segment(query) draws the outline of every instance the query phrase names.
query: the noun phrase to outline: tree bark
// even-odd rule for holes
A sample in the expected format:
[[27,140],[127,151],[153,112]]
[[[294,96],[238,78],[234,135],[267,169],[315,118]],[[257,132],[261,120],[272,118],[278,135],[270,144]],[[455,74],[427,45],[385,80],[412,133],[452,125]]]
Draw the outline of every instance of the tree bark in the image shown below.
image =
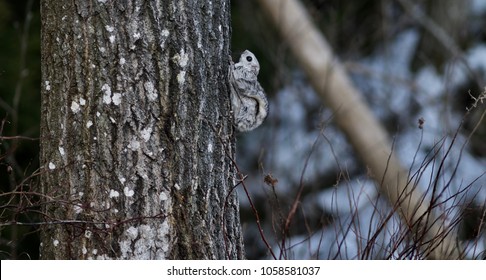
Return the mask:
[[41,183],[44,199],[45,224],[41,229],[41,259],[240,259],[244,257],[237,196],[234,190],[235,172],[230,159],[235,155],[233,129],[231,124],[227,78],[230,38],[230,1],[147,1],[137,0],[117,1],[97,0],[52,1],[42,0],[41,5],[42,27],[42,70],[41,165],[43,169]]

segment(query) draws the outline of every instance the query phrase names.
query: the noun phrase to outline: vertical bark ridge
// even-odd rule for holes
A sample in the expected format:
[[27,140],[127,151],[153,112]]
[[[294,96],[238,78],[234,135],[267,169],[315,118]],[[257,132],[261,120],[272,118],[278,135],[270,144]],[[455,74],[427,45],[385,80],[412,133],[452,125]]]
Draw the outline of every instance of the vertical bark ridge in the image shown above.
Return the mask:
[[[214,3],[210,1],[79,1],[65,2],[42,1],[42,74],[43,86],[42,93],[41,162],[45,170],[41,180],[44,193],[52,197],[45,208],[47,225],[43,228],[41,253],[43,258],[70,259],[99,258],[134,259],[193,258],[203,259],[243,258],[243,254],[236,194],[232,192],[228,209],[223,209],[228,191],[233,185],[234,171],[225,151],[234,156],[229,120],[226,116],[229,109],[226,76],[229,48],[229,4],[225,1]],[[232,244],[224,244],[225,235],[232,240]]]

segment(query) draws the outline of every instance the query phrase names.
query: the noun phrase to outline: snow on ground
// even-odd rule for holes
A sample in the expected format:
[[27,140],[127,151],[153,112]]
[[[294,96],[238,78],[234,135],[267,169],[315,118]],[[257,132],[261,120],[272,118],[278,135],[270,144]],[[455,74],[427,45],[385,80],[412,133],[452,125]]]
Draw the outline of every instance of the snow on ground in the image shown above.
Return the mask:
[[[400,127],[393,136],[396,152],[405,165],[410,167],[410,174],[420,175],[419,185],[425,192],[436,178],[438,186],[444,189],[445,208],[450,210],[451,219],[460,213],[455,205],[461,202],[475,201],[479,205],[484,205],[486,198],[486,159],[476,158],[468,152],[467,136],[455,133],[466,110],[462,113],[453,111],[450,105],[444,102],[451,90],[465,82],[467,77],[466,68],[458,61],[452,61],[446,66],[448,71],[439,71],[429,66],[412,73],[410,65],[418,40],[418,31],[409,30],[396,37],[386,50],[378,50],[376,54],[360,62],[374,73],[381,73],[384,78],[353,76],[355,83],[363,92],[375,114],[382,120],[398,115]],[[262,178],[267,172],[279,180],[277,192],[281,196],[287,195],[293,197],[303,177],[305,183],[318,181],[327,172],[348,171],[362,168],[354,157],[353,152],[342,133],[329,123],[333,113],[322,107],[321,102],[301,74],[295,74],[292,81],[271,100],[270,115],[263,126],[255,131],[239,137],[240,150],[238,160],[244,170],[251,170],[251,166],[258,161],[260,170],[250,175],[247,184],[255,197],[269,195]],[[287,258],[301,259],[312,258],[357,258],[365,252],[366,242],[390,210],[384,199],[379,197],[373,181],[366,178],[366,169],[358,176],[335,185],[320,185],[321,193],[312,193],[312,200],[317,202],[320,209],[335,216],[335,222],[311,234],[289,237],[286,248],[290,248]],[[390,240],[398,236],[400,221],[394,214],[386,227],[376,238],[376,246],[370,257],[396,257],[397,248],[386,248],[391,244]],[[465,52],[465,59],[473,70],[486,69],[486,45],[476,45]],[[468,189],[455,199],[447,200],[449,195]],[[416,121],[422,117],[425,121],[423,129],[419,129]],[[486,1],[474,1],[478,8],[486,11],[486,5],[478,4]],[[470,244],[467,255],[471,257],[476,253]],[[442,161],[446,164],[437,177],[437,171]],[[241,196],[241,205],[247,205],[247,197]],[[434,151],[438,151],[435,160],[428,161]],[[304,197],[302,201],[311,201]],[[410,112],[412,106],[417,108]]]
[[482,0],[472,0],[471,5],[471,10],[474,15],[480,15],[486,13],[486,1]]

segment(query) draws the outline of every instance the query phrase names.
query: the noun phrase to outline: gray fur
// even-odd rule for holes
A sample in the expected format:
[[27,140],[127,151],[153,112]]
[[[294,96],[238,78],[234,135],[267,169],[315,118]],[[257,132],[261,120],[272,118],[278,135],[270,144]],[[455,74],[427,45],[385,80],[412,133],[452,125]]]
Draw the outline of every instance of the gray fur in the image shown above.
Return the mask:
[[235,125],[238,131],[243,132],[250,131],[260,126],[267,116],[268,112],[268,102],[263,89],[257,79],[260,67],[258,61],[254,55],[254,54],[247,50],[245,50],[241,55],[238,63],[234,64],[232,61],[229,69],[229,75],[231,90],[231,97],[232,109],[234,116]]

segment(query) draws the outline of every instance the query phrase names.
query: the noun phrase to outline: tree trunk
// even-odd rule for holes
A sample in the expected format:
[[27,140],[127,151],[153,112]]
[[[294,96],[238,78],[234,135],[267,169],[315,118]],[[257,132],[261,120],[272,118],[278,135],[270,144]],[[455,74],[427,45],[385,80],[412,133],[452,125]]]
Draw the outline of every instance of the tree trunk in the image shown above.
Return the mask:
[[43,210],[45,224],[41,229],[41,259],[240,259],[244,257],[237,199],[234,189],[235,171],[230,160],[235,154],[233,130],[230,122],[227,77],[230,37],[230,1],[145,1],[139,0],[117,1],[52,1],[42,0],[41,4],[42,24],[42,77],[41,164],[42,168],[41,185],[45,198]]

